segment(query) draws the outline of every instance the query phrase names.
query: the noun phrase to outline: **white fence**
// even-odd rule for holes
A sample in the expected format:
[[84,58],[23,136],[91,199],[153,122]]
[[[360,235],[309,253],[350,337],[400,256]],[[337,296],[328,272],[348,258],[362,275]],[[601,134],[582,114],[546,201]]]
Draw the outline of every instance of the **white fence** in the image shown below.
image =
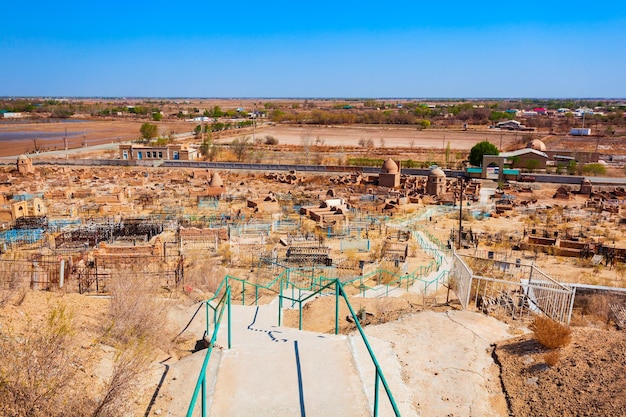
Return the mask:
[[[464,309],[468,309],[473,296],[476,306],[488,312],[494,309],[500,309],[516,318],[522,314],[531,312],[544,314],[556,321],[567,324],[570,322],[575,294],[575,288],[560,284],[534,266],[523,268],[511,262],[508,268],[502,268],[503,261],[494,261],[499,267],[489,269],[491,276],[476,275],[460,255],[454,253],[453,258],[453,266],[450,276],[450,282]],[[518,268],[527,272],[526,276],[522,278],[518,274],[512,275],[505,271]],[[481,264],[486,261],[481,259]],[[471,257],[466,258],[471,261]]]

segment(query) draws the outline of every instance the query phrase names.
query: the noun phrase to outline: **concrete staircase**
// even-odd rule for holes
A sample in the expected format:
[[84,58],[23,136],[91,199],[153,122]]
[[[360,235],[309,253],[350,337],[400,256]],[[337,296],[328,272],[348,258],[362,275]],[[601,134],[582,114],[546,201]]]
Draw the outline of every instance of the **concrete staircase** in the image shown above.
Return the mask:
[[[231,306],[231,317],[225,315],[215,348],[207,369],[209,415],[226,417],[329,416],[361,417],[371,415],[374,403],[375,367],[361,338],[357,333],[349,336],[317,333],[277,326],[278,299],[267,305],[257,306]],[[206,351],[201,351],[171,366],[170,378],[165,383],[167,395],[172,398],[167,416],[185,415]],[[406,386],[402,376],[402,368],[392,344],[376,338],[369,338],[402,415],[415,415],[412,390]],[[399,296],[406,293],[406,288],[378,286],[365,292],[365,297]],[[379,388],[379,417],[394,416],[381,382]],[[429,282],[440,276],[441,271],[450,271],[452,261],[444,256],[439,271],[433,271],[424,281]],[[424,289],[424,282],[418,281],[408,291],[423,294],[435,291],[435,287]],[[228,349],[227,332],[228,320],[231,320],[232,346]],[[444,255],[432,242],[429,249]],[[299,291],[293,297],[301,298],[309,292]],[[200,415],[200,400],[198,400],[195,415]],[[286,299],[283,307],[288,308],[293,304]]]
[[[277,307],[274,303],[261,306],[231,306],[232,320],[232,348],[227,350],[227,315],[222,324],[217,343],[207,369],[209,416],[256,416],[364,416],[371,415],[372,398],[368,400],[367,390],[373,396],[373,365],[367,356],[360,357],[358,367],[354,354],[354,344],[363,342],[351,340],[352,336],[322,334],[277,326]],[[166,389],[167,395],[173,398],[167,415],[178,416],[185,414],[206,351],[201,351],[171,366]],[[362,381],[363,373],[360,369],[371,368],[371,381]],[[196,415],[200,415],[199,400]],[[381,403],[388,400],[380,398]]]

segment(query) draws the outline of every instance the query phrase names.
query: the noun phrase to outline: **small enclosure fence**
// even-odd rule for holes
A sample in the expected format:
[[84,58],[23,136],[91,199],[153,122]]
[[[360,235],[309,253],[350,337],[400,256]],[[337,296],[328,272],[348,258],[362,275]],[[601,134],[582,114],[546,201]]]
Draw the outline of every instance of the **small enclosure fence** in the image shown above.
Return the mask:
[[450,282],[458,297],[464,309],[469,308],[471,302],[482,311],[490,313],[497,310],[516,318],[533,313],[544,314],[556,321],[567,324],[570,322],[575,294],[575,288],[564,285],[556,281],[533,265],[524,265],[517,263],[461,256],[455,253],[453,257],[453,266],[450,276]]

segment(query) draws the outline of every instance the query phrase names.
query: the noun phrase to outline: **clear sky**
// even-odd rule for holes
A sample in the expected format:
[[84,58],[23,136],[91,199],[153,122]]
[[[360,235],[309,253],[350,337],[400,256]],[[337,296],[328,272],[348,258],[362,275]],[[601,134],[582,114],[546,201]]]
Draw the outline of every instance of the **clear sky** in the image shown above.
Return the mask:
[[626,1],[469,1],[359,1],[345,0],[308,2],[292,1],[183,2],[169,1],[49,1],[5,2],[0,9],[0,96],[237,97],[626,97]]

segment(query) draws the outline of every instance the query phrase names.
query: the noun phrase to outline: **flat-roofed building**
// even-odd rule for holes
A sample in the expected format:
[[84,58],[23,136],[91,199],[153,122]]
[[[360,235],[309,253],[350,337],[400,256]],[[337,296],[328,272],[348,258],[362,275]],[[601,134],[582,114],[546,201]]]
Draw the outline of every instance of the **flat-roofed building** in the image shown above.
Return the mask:
[[119,146],[120,154],[120,158],[123,160],[195,160],[198,152],[194,149],[191,149],[183,145],[173,145],[155,146],[139,145],[125,144]]

